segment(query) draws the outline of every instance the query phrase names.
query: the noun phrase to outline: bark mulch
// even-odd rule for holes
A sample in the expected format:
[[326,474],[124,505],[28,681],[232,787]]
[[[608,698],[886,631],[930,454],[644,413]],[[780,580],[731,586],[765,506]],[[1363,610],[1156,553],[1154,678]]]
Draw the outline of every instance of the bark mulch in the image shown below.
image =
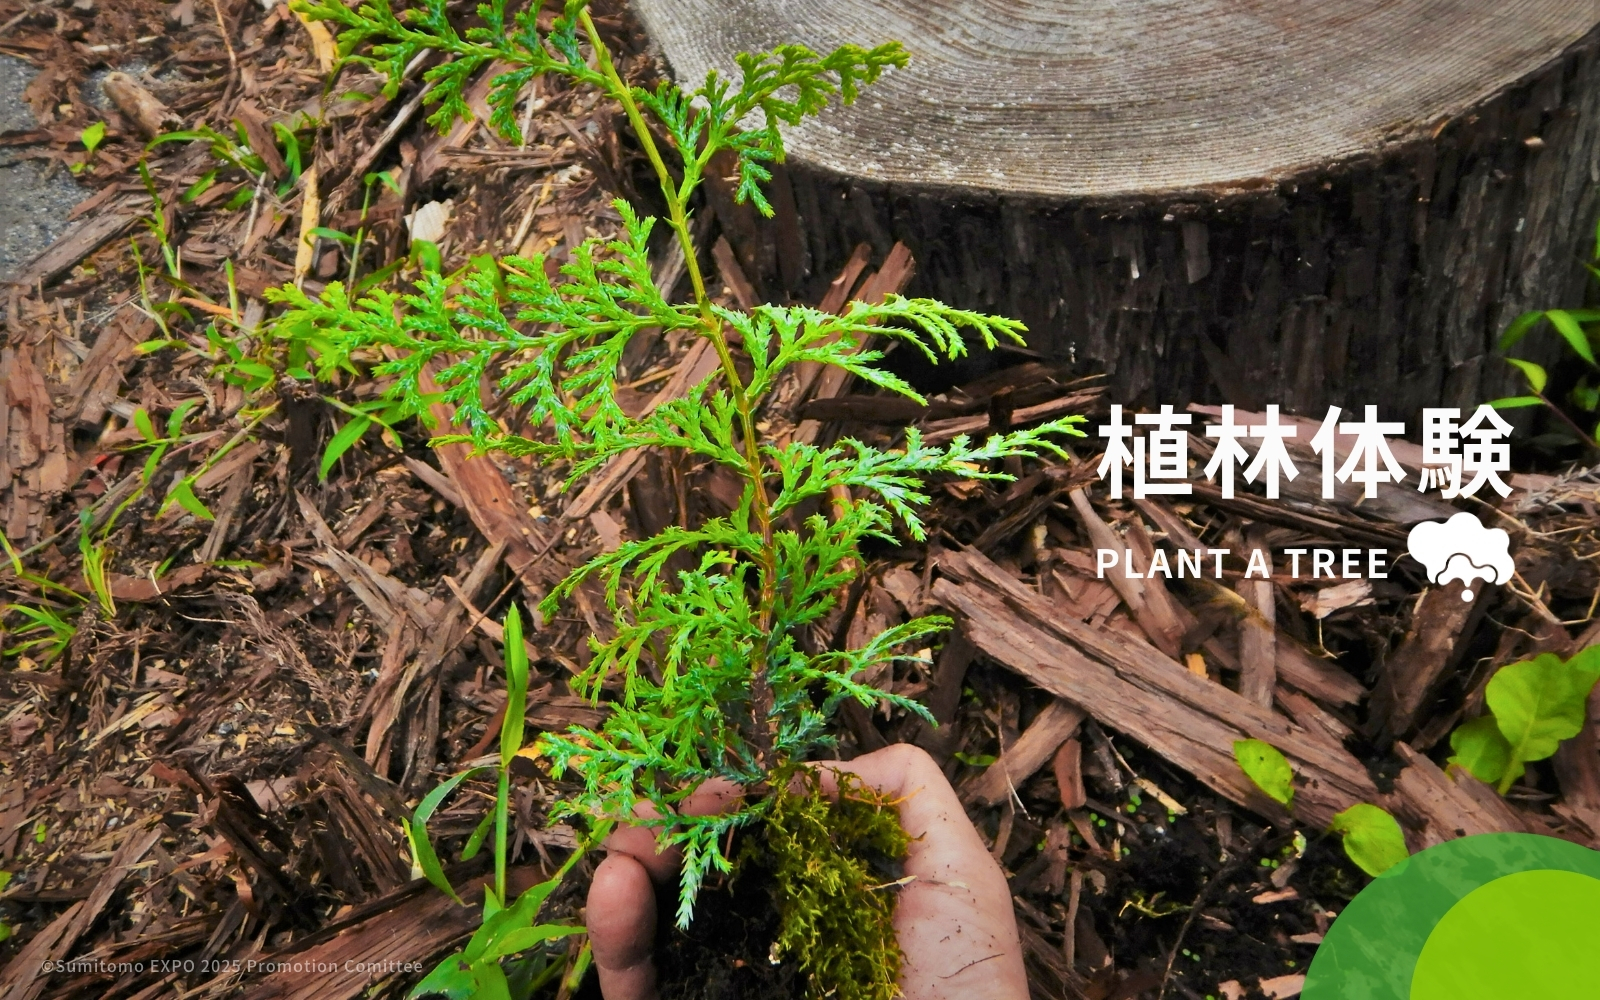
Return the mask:
[[[488,754],[505,703],[497,622],[510,600],[531,606],[571,567],[608,546],[727,510],[737,485],[690,463],[640,453],[561,493],[564,469],[432,447],[420,425],[370,434],[319,476],[324,447],[375,386],[351,381],[314,390],[285,377],[255,395],[215,375],[204,330],[214,316],[258,336],[267,288],[298,279],[313,293],[352,270],[349,248],[326,238],[298,250],[311,225],[368,233],[355,268],[364,275],[406,255],[412,213],[442,215],[447,269],[481,253],[545,252],[556,265],[585,237],[616,231],[615,193],[649,201],[634,148],[591,99],[542,81],[526,94],[527,143],[512,148],[473,122],[441,136],[426,126],[415,75],[390,99],[357,67],[328,84],[326,42],[282,4],[0,0],[0,50],[41,67],[30,94],[40,126],[0,136],[9,151],[73,169],[90,190],[67,233],[6,290],[0,397],[0,526],[17,560],[1,569],[0,866],[15,875],[0,897],[0,997],[398,997],[477,919],[414,878],[400,822],[438,778]],[[1600,640],[1600,476],[1593,470],[1524,470],[1507,501],[1457,507],[1402,486],[1326,499],[1305,476],[1276,503],[1199,488],[1181,503],[1104,499],[1092,435],[1071,462],[1017,465],[1013,484],[936,483],[928,545],[876,548],[817,643],[852,644],[909,616],[942,610],[958,624],[922,666],[883,667],[873,683],[924,700],[942,725],[854,710],[843,715],[842,753],[913,741],[940,759],[1010,879],[1034,989],[1038,997],[1290,996],[1331,919],[1368,880],[1321,830],[1347,804],[1372,800],[1399,816],[1414,849],[1467,833],[1521,829],[1600,844],[1600,716],[1501,798],[1466,774],[1441,770],[1453,726],[1478,714],[1493,669],[1544,650],[1568,654]],[[1103,418],[1109,402],[1094,374],[1003,351],[914,407],[872,396],[833,373],[803,373],[768,408],[769,433],[820,441],[846,434],[890,445],[910,422],[935,442],[1077,412]],[[1518,575],[1467,603],[1402,559],[1384,580],[1242,576],[1252,547],[1386,548],[1398,557],[1409,525],[1463,508],[1512,533]],[[597,724],[606,709],[573,696],[566,680],[588,663],[587,635],[607,627],[600,594],[586,591],[532,634],[531,728]],[[830,308],[908,287],[916,262],[902,246],[860,250],[844,273],[774,292]],[[641,408],[696,381],[711,359],[699,344],[648,336],[628,356],[624,405]],[[543,820],[563,786],[530,768],[516,788],[518,876],[530,880],[574,845],[573,830]],[[750,227],[715,190],[699,222],[723,301],[750,306],[758,293],[733,246]],[[1093,550],[1125,547],[1142,569],[1162,550],[1229,549],[1222,580],[1099,577]],[[1303,778],[1293,819],[1254,789],[1231,761],[1232,740],[1269,736]],[[265,165],[259,177],[219,160],[210,141],[145,144],[159,132],[208,126],[235,139]],[[626,11],[612,3],[600,19],[636,80],[660,73]],[[433,823],[454,858],[492,792],[472,784]],[[106,540],[111,605],[90,597],[79,537]],[[165,270],[140,157],[144,155],[184,286],[138,275]],[[153,469],[139,410],[160,434],[176,410],[185,418]],[[193,490],[214,518],[165,501],[173,484],[198,471]],[[655,276],[671,295],[684,265],[663,241]],[[140,352],[163,324],[196,349]],[[582,868],[553,906],[577,917],[585,881]],[[96,120],[108,134],[91,158],[78,137]],[[483,875],[478,861],[456,867],[459,882]],[[296,135],[298,164],[272,138]],[[468,94],[480,106],[492,67]],[[1395,453],[1415,473],[1421,449]]]

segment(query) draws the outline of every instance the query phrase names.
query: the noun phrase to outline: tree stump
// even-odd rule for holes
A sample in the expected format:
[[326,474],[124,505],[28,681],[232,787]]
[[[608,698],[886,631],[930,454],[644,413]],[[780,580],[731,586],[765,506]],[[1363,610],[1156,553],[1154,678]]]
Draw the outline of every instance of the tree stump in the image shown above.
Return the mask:
[[[1593,0],[1277,0],[1269,3],[1208,0],[634,0],[633,5],[680,80],[734,69],[733,54],[796,41],[817,49],[900,40],[912,53],[909,67],[888,73],[851,108],[837,108],[789,133],[790,167],[774,186],[779,225],[737,243],[749,271],[796,292],[801,278],[826,281],[863,240],[882,254],[902,239],[918,259],[916,293],[1024,319],[1033,350],[1109,372],[1118,398],[1131,402],[1218,400],[1254,407],[1273,401],[1305,412],[1370,403],[1413,424],[1420,406],[1471,405],[1513,389],[1512,371],[1491,356],[1499,333],[1519,311],[1581,302],[1600,177],[1600,6]],[[1527,356],[1557,358],[1555,338],[1538,338]]]

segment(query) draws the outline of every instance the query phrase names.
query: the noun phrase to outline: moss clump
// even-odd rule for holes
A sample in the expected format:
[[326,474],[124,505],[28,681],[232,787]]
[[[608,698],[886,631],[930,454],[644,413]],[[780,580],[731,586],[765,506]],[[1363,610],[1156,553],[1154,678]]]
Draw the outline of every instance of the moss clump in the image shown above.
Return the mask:
[[815,771],[802,767],[798,779],[804,790],[778,793],[766,820],[765,866],[773,872],[780,925],[772,957],[791,956],[808,978],[808,996],[841,1000],[890,1000],[900,994],[897,984],[902,957],[892,924],[899,878],[909,839],[900,825],[896,804],[849,774],[839,774],[839,796],[835,802],[825,797]]

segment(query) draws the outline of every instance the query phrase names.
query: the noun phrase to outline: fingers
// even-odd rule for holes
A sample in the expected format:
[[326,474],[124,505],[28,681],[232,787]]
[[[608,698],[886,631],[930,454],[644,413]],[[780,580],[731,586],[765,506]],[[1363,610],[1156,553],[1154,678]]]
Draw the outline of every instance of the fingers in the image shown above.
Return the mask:
[[[650,827],[624,827],[608,837],[604,845],[609,853],[629,855],[638,861],[657,884],[663,885],[677,881],[681,864],[681,852],[671,848],[662,851],[658,842],[658,830]],[[729,780],[714,778],[705,782],[680,803],[679,810],[682,814],[694,816],[711,815],[735,808],[743,796],[741,787]],[[636,814],[647,819],[660,815],[651,803],[641,802],[635,808]]]
[[614,853],[601,862],[594,875],[587,898],[587,925],[602,993],[606,1000],[656,1000],[656,972],[652,956],[656,922],[655,896],[649,871],[635,858],[625,853]]
[[907,1000],[1019,1000],[1029,995],[1009,889],[1004,875],[966,815],[962,804],[935,762],[921,749],[904,744],[891,746],[848,762],[829,761],[817,763],[825,793],[836,794],[838,772],[849,772],[897,802],[903,827],[911,838],[904,872],[915,879],[901,891],[895,914],[895,927],[905,957],[900,985]]

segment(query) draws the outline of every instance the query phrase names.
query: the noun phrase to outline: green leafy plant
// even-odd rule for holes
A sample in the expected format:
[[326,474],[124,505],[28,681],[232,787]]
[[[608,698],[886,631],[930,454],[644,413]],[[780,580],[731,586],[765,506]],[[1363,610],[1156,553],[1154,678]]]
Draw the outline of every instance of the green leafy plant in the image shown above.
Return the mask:
[[[9,884],[13,877],[13,873],[6,871],[0,870],[0,891],[3,891]],[[0,922],[0,943],[2,943],[12,936],[12,928],[3,922]]]
[[[85,596],[40,574],[28,570],[22,557],[4,533],[0,531],[0,548],[4,551],[14,577],[18,582],[31,587],[38,592],[37,604],[9,603],[0,608],[0,623],[9,615],[19,615],[25,623],[20,629],[6,628],[6,636],[18,640],[12,645],[0,645],[0,656],[37,656],[39,665],[46,666],[65,651],[76,633],[77,626],[72,620],[86,601]],[[58,595],[69,603],[65,606],[53,600],[51,595]]]
[[[1530,333],[1548,324],[1562,339],[1568,350],[1586,365],[1588,370],[1574,385],[1564,401],[1573,410],[1584,415],[1586,422],[1600,418],[1600,364],[1596,360],[1595,344],[1600,342],[1600,309],[1551,309],[1523,312],[1510,323],[1500,340],[1500,350],[1508,351]],[[1502,409],[1543,406],[1560,419],[1582,444],[1592,450],[1600,450],[1600,423],[1587,430],[1573,418],[1561,401],[1547,396],[1548,373],[1541,365],[1523,359],[1507,357],[1506,361],[1520,370],[1528,386],[1528,394],[1492,400],[1490,405]],[[1595,244],[1591,260],[1584,265],[1591,275],[1600,280],[1600,224],[1597,223]]]
[[1394,817],[1384,809],[1368,803],[1358,803],[1336,815],[1330,825],[1330,830],[1341,836],[1347,854],[1355,864],[1368,874],[1375,877],[1410,857],[1403,832]]
[[[260,151],[254,148],[243,125],[235,122],[232,137],[205,124],[193,129],[163,133],[151,141],[146,148],[151,149],[172,142],[207,142],[214,159],[222,166],[207,172],[185,191],[182,200],[191,203],[215,183],[221,170],[234,169],[242,171],[258,186],[265,186],[268,172],[267,164]],[[288,175],[276,186],[275,193],[280,198],[285,197],[298,182],[303,169],[304,152],[296,129],[281,122],[274,122],[271,131]],[[242,188],[227,207],[232,210],[251,201],[252,191]]]
[[[805,363],[837,366],[871,385],[921,401],[913,386],[875,364],[885,356],[868,338],[896,339],[933,360],[961,357],[970,336],[992,347],[1001,339],[1021,342],[1020,322],[893,295],[880,304],[850,303],[839,316],[804,307],[725,308],[710,297],[690,225],[695,195],[717,153],[732,154],[739,180],[737,200],[771,214],[760,185],[784,154],[780,127],[820,111],[831,98],[854,101],[860,87],[907,58],[897,43],[818,54],[798,45],[738,57],[739,81],[711,74],[693,91],[667,83],[650,92],[624,82],[583,0],[567,0],[547,32],[538,30],[538,3],[512,15],[504,0],[479,5],[480,26],[459,35],[439,0],[396,14],[386,0],[350,8],[335,2],[296,3],[307,16],[339,24],[339,53],[388,73],[392,89],[413,57],[430,48],[451,57],[426,73],[439,129],[468,112],[461,88],[477,70],[495,60],[513,67],[490,81],[491,126],[514,140],[517,97],[534,74],[555,73],[620,105],[660,185],[668,227],[684,253],[693,301],[670,303],[653,284],[648,249],[656,222],[619,199],[620,234],[579,244],[553,281],[541,256],[475,260],[456,282],[426,267],[408,295],[375,288],[363,297],[334,282],[316,299],[288,285],[270,295],[288,308],[279,322],[317,337],[314,374],[329,379],[361,362],[389,383],[380,398],[398,404],[395,420],[423,415],[425,375],[454,408],[459,432],[439,438],[567,465],[567,485],[638,448],[675,449],[733,471],[743,486],[731,513],[624,544],[572,572],[540,605],[546,617],[589,580],[602,586],[614,633],[591,638],[594,657],[573,687],[598,700],[609,684],[619,693],[603,726],[547,735],[537,745],[557,778],[574,774],[583,786],[551,812],[598,823],[641,822],[684,853],[677,922],[686,926],[706,875],[733,869],[725,844],[736,827],[774,818],[802,761],[833,743],[828,724],[844,701],[892,705],[928,717],[921,704],[865,683],[870,667],[913,657],[917,642],[950,626],[937,615],[901,624],[850,650],[816,650],[807,635],[835,609],[838,593],[859,571],[862,541],[923,536],[924,479],[938,474],[997,480],[1000,459],[1065,455],[1054,438],[1080,434],[1075,416],[973,442],[964,436],[936,449],[910,428],[903,449],[885,451],[851,439],[827,446],[764,437],[759,409],[789,368]],[[629,339],[649,328],[701,338],[714,350],[720,366],[683,395],[634,418],[617,401],[619,366]],[[747,787],[742,806],[717,816],[687,816],[677,807],[699,784],[716,776]],[[817,973],[813,993],[888,997],[893,980],[853,984]],[[488,384],[544,433],[526,435],[500,424],[483,397]],[[819,968],[862,968],[818,958]],[[812,512],[832,496],[831,515]],[[690,568],[668,570],[682,553]]]
[[102,121],[98,121],[89,125],[80,133],[79,140],[86,149],[84,161],[71,163],[68,167],[73,174],[79,174],[88,169],[93,163],[96,151],[105,138],[107,130],[106,124]]
[[422,876],[459,903],[463,902],[446,876],[428,833],[427,823],[444,800],[466,780],[487,769],[496,775],[495,805],[470,838],[461,856],[464,861],[475,857],[493,826],[494,882],[485,886],[481,925],[462,950],[447,957],[411,991],[410,998],[439,993],[456,1000],[527,997],[559,976],[566,963],[546,951],[544,944],[586,931],[583,927],[536,923],[541,907],[584,853],[576,850],[553,877],[509,898],[507,871],[511,764],[522,749],[525,705],[529,672],[519,611],[513,605],[504,622],[507,703],[501,727],[498,764],[492,768],[475,768],[459,773],[426,794],[404,827],[415,864]]
[[1490,680],[1484,694],[1489,713],[1462,724],[1450,736],[1453,755],[1450,760],[1486,783],[1494,784],[1502,795],[1525,773],[1527,763],[1552,757],[1561,742],[1578,734],[1585,722],[1587,698],[1600,677],[1600,646],[1591,646],[1565,661],[1551,652],[1500,668]]
[[1291,805],[1294,793],[1292,769],[1286,757],[1279,751],[1264,741],[1253,739],[1234,741],[1233,752],[1237,763],[1254,784],[1272,799],[1287,807]]
[[[1380,875],[1390,867],[1409,856],[1403,833],[1394,817],[1381,807],[1367,803],[1357,803],[1333,817],[1328,830],[1340,836],[1346,854],[1359,867],[1372,876]],[[1294,795],[1292,765],[1280,751],[1264,741],[1253,739],[1234,741],[1233,754],[1242,771],[1266,796],[1291,809]]]

